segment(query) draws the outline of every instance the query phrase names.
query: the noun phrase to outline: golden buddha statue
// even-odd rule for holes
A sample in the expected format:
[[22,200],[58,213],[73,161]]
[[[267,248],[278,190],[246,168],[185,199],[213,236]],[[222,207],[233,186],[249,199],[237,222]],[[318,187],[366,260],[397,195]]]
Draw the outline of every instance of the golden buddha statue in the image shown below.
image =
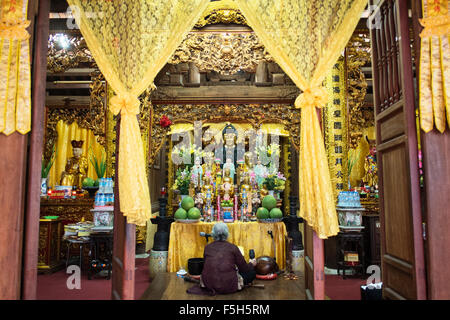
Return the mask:
[[376,158],[376,151],[375,147],[371,147],[369,155],[366,157],[364,165],[365,173],[365,174],[362,180],[365,186],[373,187],[373,188],[377,189],[378,185],[377,161]]
[[244,156],[245,163],[244,164],[244,170],[247,174],[248,173],[253,170],[253,165],[251,157],[251,153],[250,152],[246,152]]
[[211,177],[206,175],[205,175],[203,179],[203,181],[202,192],[201,192],[203,200],[203,206],[204,218],[209,221],[212,221],[212,217],[214,204],[214,189],[212,184],[211,183]]
[[240,190],[240,200],[244,210],[246,214],[251,213],[252,203],[252,188],[250,184],[250,178],[249,176],[245,176],[241,185]]
[[260,192],[261,199],[262,199],[266,196],[268,195],[268,191],[267,187],[265,183],[264,182],[260,190]]
[[230,176],[230,171],[227,167],[224,171],[224,177],[222,178],[223,182],[220,186],[221,194],[223,200],[227,200],[232,198],[234,194],[234,187],[232,178]]
[[83,151],[82,150],[83,141],[81,139],[80,141],[72,140],[71,142],[73,150],[73,157],[68,159],[65,167],[65,171],[62,172],[60,181],[60,185],[65,186],[75,186],[77,189],[81,189],[83,180],[87,177],[88,166],[88,162],[86,157],[82,156]]
[[212,152],[207,152],[204,158],[205,162],[202,166],[204,176],[205,175],[209,173],[211,177],[214,177],[216,172],[216,167],[214,164],[214,153]]

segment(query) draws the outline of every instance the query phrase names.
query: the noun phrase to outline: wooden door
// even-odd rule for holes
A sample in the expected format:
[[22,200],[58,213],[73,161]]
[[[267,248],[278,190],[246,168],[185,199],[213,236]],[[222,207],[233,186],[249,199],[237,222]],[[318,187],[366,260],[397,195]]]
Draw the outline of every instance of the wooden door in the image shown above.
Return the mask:
[[377,142],[377,154],[380,198],[381,250],[383,289],[383,297],[390,299],[426,299],[421,204],[419,184],[417,133],[416,129],[414,88],[407,1],[403,0],[383,0],[370,17],[371,29],[373,80]]
[[114,193],[115,198],[114,205],[114,227],[112,273],[112,299],[117,300],[133,300],[135,293],[135,262],[136,230],[135,225],[127,223],[126,219],[120,211],[120,207],[118,173],[119,156],[120,122],[119,116],[116,126],[116,159],[115,170]]

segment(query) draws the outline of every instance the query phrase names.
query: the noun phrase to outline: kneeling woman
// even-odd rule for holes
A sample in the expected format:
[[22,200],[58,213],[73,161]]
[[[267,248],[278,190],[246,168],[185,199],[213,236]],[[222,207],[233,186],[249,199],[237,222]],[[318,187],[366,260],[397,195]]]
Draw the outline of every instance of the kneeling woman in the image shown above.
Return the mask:
[[[247,264],[244,258],[237,246],[227,241],[228,235],[229,234],[227,225],[224,223],[218,223],[213,226],[212,235],[215,241],[207,245],[204,250],[204,265],[201,277],[200,285],[204,294],[223,294],[232,293],[242,289],[245,285],[250,283],[255,279],[256,275],[254,268],[256,261],[254,258]],[[187,291],[193,293],[201,293],[193,288]]]

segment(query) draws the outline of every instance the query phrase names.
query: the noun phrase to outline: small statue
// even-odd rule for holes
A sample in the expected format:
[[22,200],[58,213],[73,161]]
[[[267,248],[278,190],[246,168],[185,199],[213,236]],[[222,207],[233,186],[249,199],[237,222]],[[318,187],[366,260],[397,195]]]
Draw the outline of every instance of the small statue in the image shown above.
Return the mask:
[[268,195],[269,191],[268,193],[267,185],[264,183],[263,183],[261,188],[260,189],[260,195],[261,199],[265,199],[263,198]]
[[203,212],[205,220],[206,221],[212,221],[214,212],[213,211],[214,197],[214,193],[213,186],[212,186],[210,178],[206,175],[205,175],[202,188],[202,193],[201,193],[203,201]]
[[191,178],[195,188],[197,189],[197,188],[201,187],[202,183],[203,169],[201,165],[201,161],[199,157],[196,157],[194,166],[192,168],[192,174]]
[[266,166],[262,165],[260,160],[258,158],[257,164],[254,169],[255,177],[256,175],[256,181],[259,187],[260,186],[261,186],[265,178],[267,177],[268,173]]
[[244,167],[244,160],[242,159],[237,161],[238,165],[238,166],[236,174],[236,183],[239,184],[241,183],[245,172]]
[[234,194],[234,187],[232,178],[230,176],[230,171],[227,167],[224,171],[223,183],[221,185],[221,191],[222,199],[225,200],[231,200]]
[[216,166],[214,164],[214,153],[212,152],[208,152],[205,156],[204,161],[205,159],[205,163],[202,166],[202,170],[205,175],[209,174],[212,177],[216,176],[215,175]]
[[248,172],[253,171],[253,165],[251,155],[252,155],[251,152],[246,152],[244,156],[245,162],[244,168],[245,172]]
[[370,154],[366,157],[364,165],[365,173],[363,180],[364,185],[367,186],[377,189],[378,187],[377,161],[376,158],[376,151],[375,147],[371,147],[373,148],[370,148]]
[[252,189],[250,185],[249,176],[245,176],[242,184],[240,190],[240,198],[242,210],[242,216],[245,217],[249,218],[251,214],[252,210]]
[[232,183],[234,183],[234,181],[235,167],[230,158],[228,158],[227,157],[226,162],[223,166],[223,176],[225,176],[225,170],[229,170],[231,179],[232,179]]
[[83,140],[78,141],[72,140],[71,142],[73,150],[73,157],[68,159],[65,167],[65,171],[62,172],[60,181],[60,185],[65,186],[76,186],[77,190],[81,189],[83,180],[87,177],[88,167],[88,162],[86,157],[82,156],[83,150],[82,151]]

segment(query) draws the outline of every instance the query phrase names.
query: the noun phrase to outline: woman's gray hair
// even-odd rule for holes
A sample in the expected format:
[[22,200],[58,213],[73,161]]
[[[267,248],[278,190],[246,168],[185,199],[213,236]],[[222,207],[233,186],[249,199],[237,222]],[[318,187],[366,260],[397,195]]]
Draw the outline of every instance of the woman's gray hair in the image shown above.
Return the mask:
[[228,228],[226,224],[222,222],[218,222],[220,223],[216,223],[213,227],[212,232],[213,239],[217,241],[223,241],[227,240],[229,233]]

